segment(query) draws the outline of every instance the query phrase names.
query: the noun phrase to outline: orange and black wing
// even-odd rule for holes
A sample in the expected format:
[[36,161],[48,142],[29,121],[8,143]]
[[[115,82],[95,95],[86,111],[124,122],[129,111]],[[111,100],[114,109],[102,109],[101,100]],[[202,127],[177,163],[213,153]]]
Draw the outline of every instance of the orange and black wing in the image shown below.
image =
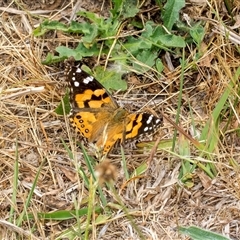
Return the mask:
[[130,140],[136,138],[138,138],[144,135],[152,134],[158,130],[161,125],[162,127],[163,122],[163,118],[161,117],[158,118],[151,114],[145,113],[129,113],[126,119],[126,125],[125,125],[122,133],[115,134],[114,138],[115,140],[117,139],[122,141],[125,140]]
[[152,133],[157,130],[160,125],[162,125],[163,120],[147,113],[130,113],[124,109],[120,108],[105,88],[93,77],[81,69],[81,65],[70,65],[68,64],[66,68],[66,75],[70,90],[70,96],[71,112],[69,117],[72,125],[80,134],[91,142],[96,144],[98,148],[102,149],[104,154],[107,154],[115,143],[120,140],[121,141],[137,138],[144,134]]
[[81,69],[81,65],[71,65],[67,63],[65,71],[66,76],[70,90],[70,99],[71,111],[69,117],[71,125],[77,130],[80,134],[91,142],[95,143],[101,141],[99,142],[104,142],[100,139],[103,138],[102,133],[104,132],[105,126],[108,126],[112,113],[118,108],[117,104],[105,88],[93,77]]
[[119,106],[117,104],[105,88],[92,76],[87,73],[81,69],[81,65],[79,64],[75,66],[67,63],[65,72],[69,86],[70,90],[70,103],[73,110],[80,108],[85,110],[88,109],[94,109],[107,107],[116,108]]

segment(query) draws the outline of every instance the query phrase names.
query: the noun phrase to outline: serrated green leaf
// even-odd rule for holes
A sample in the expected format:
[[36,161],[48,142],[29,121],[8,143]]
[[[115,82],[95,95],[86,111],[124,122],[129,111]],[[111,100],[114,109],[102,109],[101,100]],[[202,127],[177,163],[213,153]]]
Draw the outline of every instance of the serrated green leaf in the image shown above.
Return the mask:
[[98,29],[96,25],[94,24],[92,25],[91,25],[86,29],[84,29],[84,34],[86,34],[82,37],[82,41],[88,43],[92,43],[94,40],[98,35]]
[[113,0],[113,9],[109,12],[111,12],[114,19],[121,19],[121,21],[122,21],[128,18],[134,17],[139,11],[138,5],[138,1],[136,0]]
[[82,40],[83,42],[92,43],[94,40],[98,35],[98,25],[94,24],[94,23],[92,24],[88,22],[84,22],[80,23],[73,21],[72,21],[69,27],[68,32],[75,33],[81,33],[85,36],[82,37]]
[[66,32],[68,29],[68,27],[64,24],[57,21],[53,21],[45,20],[44,22],[40,24],[40,26],[33,31],[34,36],[40,36],[47,32],[49,30],[60,30]]
[[127,42],[123,45],[125,49],[126,49],[132,54],[135,56],[137,52],[138,53],[141,49],[150,49],[152,47],[152,43],[149,41],[144,40],[146,39],[136,38],[135,38],[131,36],[132,37],[129,37]]
[[85,23],[80,23],[75,21],[71,21],[70,26],[69,24],[68,32],[72,33],[76,33],[78,34],[83,32],[82,29],[84,28],[84,24],[88,24],[90,25],[89,23],[83,22]]
[[159,39],[161,36],[166,35],[166,32],[162,26],[155,26],[153,29],[151,36],[151,39],[156,43]]
[[93,23],[85,27],[83,31],[84,34],[83,41],[91,42],[91,39],[93,39],[97,36],[100,38],[104,38],[111,37],[116,35],[119,27],[121,23],[116,20],[110,19],[112,18],[105,19],[102,17],[100,17],[96,14],[91,12],[85,11],[80,11],[78,14],[78,15],[83,16],[89,19]]
[[48,65],[51,64],[60,62],[66,59],[66,57],[62,56],[64,57],[60,56],[54,56],[53,54],[49,53],[48,53],[45,60],[41,62],[43,63],[42,64]]
[[137,5],[138,5],[138,1],[136,0],[127,0],[123,1],[123,6],[121,15],[122,15],[123,20],[129,18],[134,17],[139,11],[139,9]]
[[67,47],[63,46],[60,46],[56,48],[56,50],[59,54],[60,57],[64,59],[68,58],[72,56],[77,61],[81,60],[84,57],[97,56],[99,51],[96,44],[95,44],[88,48],[87,49],[81,41],[76,49],[71,49]]
[[104,18],[92,12],[86,11],[80,11],[76,14],[83,17],[84,17],[88,19],[94,23],[98,25],[102,25],[103,21],[104,23]]
[[162,15],[164,26],[170,31],[171,31],[174,24],[179,18],[179,13],[181,9],[185,6],[185,0],[177,0],[179,1],[173,0],[168,0],[165,5],[164,8],[163,14]]
[[140,62],[144,64],[139,64],[136,62],[133,63],[133,66],[136,71],[140,74],[141,74],[149,70],[155,63],[155,59],[156,59],[158,55],[158,51],[146,50],[142,50],[136,57],[136,59]]
[[[95,44],[87,45],[82,42],[80,42],[75,50],[76,52],[81,53],[82,57],[97,56],[98,56],[99,52],[99,49],[96,43]],[[103,53],[105,53],[104,50]]]
[[71,21],[70,26],[69,24],[68,32],[71,33],[78,33],[76,34],[82,33],[89,32],[88,30],[91,26],[91,24],[87,22],[82,22],[80,23],[75,21]]
[[[153,45],[158,47],[160,51],[160,49],[166,49],[166,47],[181,47],[181,48],[186,46],[185,41],[181,36],[178,36],[170,34],[166,34],[166,32],[163,28],[163,27],[158,25],[154,26],[155,24],[151,22],[147,22],[145,29],[146,31],[143,32],[141,36],[142,37],[141,42],[142,40],[147,47],[148,45],[148,48],[151,48]],[[139,39],[136,40],[140,41]]]
[[104,68],[101,66],[99,66],[95,68],[95,75],[97,80],[108,90],[119,90],[124,91],[127,89],[127,85],[126,81],[122,80],[122,74],[115,71],[116,70],[106,69],[104,72]]
[[159,40],[160,44],[162,44],[167,47],[171,47],[184,48],[186,45],[185,40],[180,36],[173,35],[169,34],[164,34],[166,35],[160,35],[158,39],[158,42]]
[[122,1],[124,0],[112,0],[113,4],[113,9],[110,10],[110,12],[112,16],[114,19],[118,18],[119,14],[121,11]]
[[147,23],[145,24],[143,33],[140,35],[144,38],[148,38],[152,37],[152,36],[154,32],[156,27],[154,23],[151,21],[147,21],[149,22],[145,22]]
[[63,57],[68,58],[72,56],[73,56],[75,60],[81,60],[82,58],[82,54],[78,52],[74,49],[69,49],[68,47],[62,46],[60,46],[56,48],[56,50],[59,54],[59,56]]
[[205,30],[204,30],[203,26],[200,25],[200,22],[198,23],[190,29],[190,34],[197,45],[199,45],[203,40],[205,34]]

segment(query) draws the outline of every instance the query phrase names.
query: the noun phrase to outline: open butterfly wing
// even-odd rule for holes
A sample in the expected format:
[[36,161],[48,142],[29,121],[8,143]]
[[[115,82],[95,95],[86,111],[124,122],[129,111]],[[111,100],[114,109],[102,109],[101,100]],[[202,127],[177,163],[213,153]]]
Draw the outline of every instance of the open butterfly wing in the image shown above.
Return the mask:
[[117,104],[112,97],[104,87],[93,77],[81,69],[81,64],[71,66],[69,63],[66,66],[65,74],[66,74],[69,85],[70,91],[70,102],[73,110],[77,108],[92,108],[90,109],[106,107],[114,108],[118,108]]
[[124,109],[119,107],[113,98],[103,86],[93,77],[81,69],[81,64],[75,65],[67,63],[65,72],[70,89],[70,102],[72,109],[69,117],[72,125],[80,134],[98,147],[104,154],[108,153],[116,142],[120,140],[122,142],[126,140],[136,138],[142,135],[155,132],[161,125],[163,121],[162,117],[158,118],[151,114],[145,113],[130,113]]

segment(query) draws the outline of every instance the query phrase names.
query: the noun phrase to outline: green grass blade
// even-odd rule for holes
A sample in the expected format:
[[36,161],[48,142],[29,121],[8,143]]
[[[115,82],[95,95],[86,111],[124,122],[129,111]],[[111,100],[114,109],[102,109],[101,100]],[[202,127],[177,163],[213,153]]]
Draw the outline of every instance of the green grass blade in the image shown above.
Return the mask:
[[[37,215],[38,219],[45,220],[54,220],[59,221],[72,219],[76,217],[76,210],[69,210],[71,211],[65,210],[58,210],[60,211],[56,211],[49,213],[37,213]],[[87,214],[88,208],[82,208],[78,210],[77,209],[77,214],[80,218],[81,217]],[[34,214],[32,214],[30,213],[23,217],[23,220],[32,219],[34,219]],[[101,212],[101,208],[102,207],[98,206],[96,207],[95,208],[95,213],[99,213]]]
[[234,92],[234,89],[236,85],[237,79],[239,79],[240,73],[240,67],[239,67],[236,72],[235,77],[234,75],[234,80],[229,83],[227,87],[212,113],[212,119],[209,120],[202,131],[202,133],[200,139],[206,141],[211,144],[207,145],[207,151],[209,152],[213,152],[218,142],[218,131],[216,128],[215,134],[214,132],[210,134],[208,133],[211,132],[213,127],[217,128],[219,119],[220,114],[224,107],[228,99],[232,92]]
[[10,218],[9,216],[9,222],[12,223],[13,215],[15,210],[14,209],[16,205],[17,192],[18,186],[18,176],[19,172],[18,161],[19,160],[18,155],[18,140],[16,140],[16,146],[15,155],[16,157],[14,165],[14,170],[13,187],[12,202],[9,214]]
[[[92,160],[85,150],[83,146],[81,144],[81,147],[84,157],[85,162],[88,168],[88,169],[93,177],[94,181],[96,181],[95,171],[92,165]],[[102,202],[102,205],[105,206],[107,205],[107,201],[100,186],[97,188]]]
[[183,234],[188,236],[191,237],[192,240],[230,240],[230,239],[219,234],[209,231],[205,230],[195,226],[190,226],[192,227],[179,227],[179,231]]
[[31,189],[29,193],[26,201],[24,205],[23,211],[18,218],[15,225],[20,226],[22,222],[25,215],[27,214],[27,210],[33,195],[34,190],[36,186],[38,179],[44,163],[44,161],[42,161],[41,165],[40,165],[35,178]]

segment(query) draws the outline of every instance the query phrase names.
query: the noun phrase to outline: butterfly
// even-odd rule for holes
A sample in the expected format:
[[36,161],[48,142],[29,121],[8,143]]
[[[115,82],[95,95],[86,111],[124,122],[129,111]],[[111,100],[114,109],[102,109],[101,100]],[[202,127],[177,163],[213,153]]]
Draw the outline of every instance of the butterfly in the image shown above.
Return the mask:
[[122,142],[136,138],[144,134],[154,133],[163,123],[163,117],[158,118],[151,114],[145,113],[131,113],[118,105],[109,92],[92,76],[81,69],[81,64],[70,64],[66,63],[65,73],[70,90],[70,100],[71,110],[69,116],[70,122],[77,132],[91,143],[95,145],[103,155],[107,155],[117,141],[121,141]]

